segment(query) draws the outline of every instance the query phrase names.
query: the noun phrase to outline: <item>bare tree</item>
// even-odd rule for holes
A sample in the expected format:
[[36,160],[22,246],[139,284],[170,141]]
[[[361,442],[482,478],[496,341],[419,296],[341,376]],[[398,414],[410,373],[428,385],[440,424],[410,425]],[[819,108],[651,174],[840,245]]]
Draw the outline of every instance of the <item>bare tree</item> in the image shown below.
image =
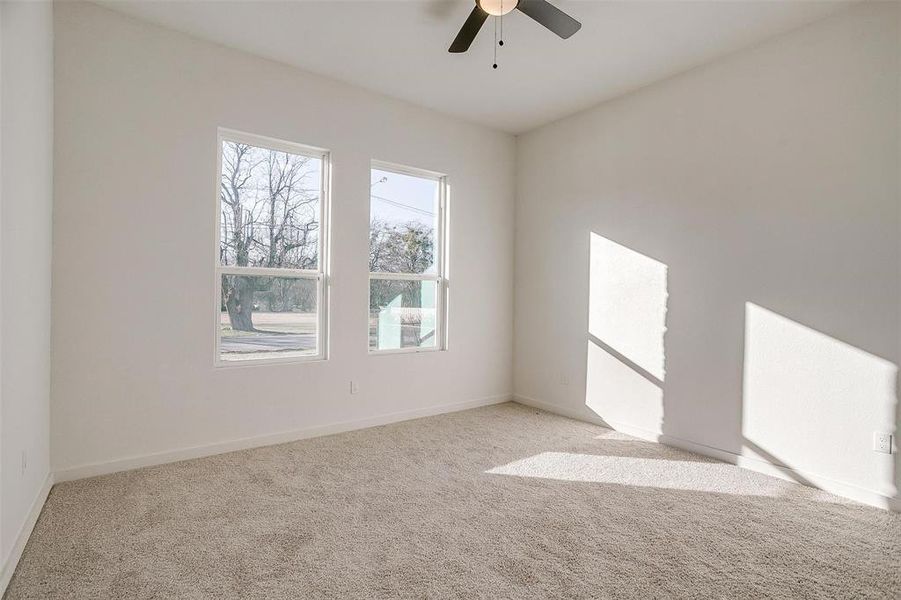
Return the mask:
[[370,225],[370,271],[375,272],[408,273],[423,273],[434,264],[434,232],[432,227],[416,221],[400,224],[390,224],[374,218]]
[[[221,208],[220,259],[223,265],[277,268],[314,269],[318,264],[319,228],[319,170],[309,157],[263,149],[239,143],[225,142],[223,146],[220,188]],[[252,319],[256,292],[271,291],[273,285],[281,285],[277,291],[282,300],[274,304],[270,293],[269,309],[279,306],[288,311],[299,299],[288,301],[286,294],[291,288],[270,277],[222,275],[222,306],[228,313],[232,328],[241,331],[256,331]]]

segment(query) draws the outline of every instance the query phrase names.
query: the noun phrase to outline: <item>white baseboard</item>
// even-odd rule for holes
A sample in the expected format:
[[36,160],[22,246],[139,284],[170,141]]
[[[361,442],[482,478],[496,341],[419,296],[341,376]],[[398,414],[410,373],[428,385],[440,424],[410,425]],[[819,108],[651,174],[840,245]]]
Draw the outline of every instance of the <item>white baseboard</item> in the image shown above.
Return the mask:
[[513,394],[513,401],[520,404],[540,409],[545,411],[598,425],[610,427],[609,425],[586,407],[582,407],[582,409],[575,409],[571,407],[561,406],[543,401],[527,396],[520,394]]
[[0,574],[0,598],[4,595],[36,523],[54,483],[54,474],[49,472],[42,486],[38,492],[20,529],[10,553],[3,564]]
[[563,407],[519,394],[514,394],[513,401],[574,419],[606,426],[643,440],[659,443],[713,458],[750,470],[796,483],[805,482],[811,486],[861,503],[895,512],[901,512],[901,497],[890,497],[878,491],[834,479],[814,473],[773,463],[757,457],[742,455],[729,451],[623,423],[602,420],[586,407],[582,410],[569,407]]
[[414,419],[459,411],[511,401],[511,394],[503,394],[473,400],[395,412],[363,419],[336,423],[327,425],[263,435],[144,455],[127,457],[115,460],[71,467],[55,471],[54,476],[55,482],[62,482],[135,469],[252,448],[267,446],[361,429]]
[[372,427],[419,418],[454,412],[511,401],[512,397],[508,393],[473,400],[396,412],[358,420],[342,422],[328,425],[247,438],[176,450],[63,469],[49,474],[34,501],[16,539],[15,543],[0,572],[0,597],[2,597],[14,573],[22,554],[52,487],[55,483],[134,469],[251,448],[271,445]]

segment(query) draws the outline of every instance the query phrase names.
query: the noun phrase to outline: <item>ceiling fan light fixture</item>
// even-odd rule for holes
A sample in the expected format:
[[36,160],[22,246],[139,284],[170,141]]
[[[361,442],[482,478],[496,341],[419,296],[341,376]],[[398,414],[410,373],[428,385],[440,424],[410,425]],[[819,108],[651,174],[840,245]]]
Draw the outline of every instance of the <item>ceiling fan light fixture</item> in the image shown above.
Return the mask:
[[477,3],[481,9],[490,15],[495,16],[503,16],[514,10],[519,2],[519,0],[477,0]]
[[490,16],[503,16],[517,9],[538,23],[563,39],[568,39],[580,29],[581,24],[573,18],[554,6],[546,0],[475,0],[475,5],[448,50],[452,53],[462,53],[468,50],[479,31]]

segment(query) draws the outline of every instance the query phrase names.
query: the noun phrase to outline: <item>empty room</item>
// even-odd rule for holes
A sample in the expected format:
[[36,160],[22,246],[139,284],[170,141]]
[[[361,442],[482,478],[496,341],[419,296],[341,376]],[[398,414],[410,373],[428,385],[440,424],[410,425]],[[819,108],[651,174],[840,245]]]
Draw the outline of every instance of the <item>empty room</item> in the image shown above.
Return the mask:
[[855,0],[0,0],[0,595],[4,600],[424,598],[723,599],[901,599],[901,377],[901,1]]

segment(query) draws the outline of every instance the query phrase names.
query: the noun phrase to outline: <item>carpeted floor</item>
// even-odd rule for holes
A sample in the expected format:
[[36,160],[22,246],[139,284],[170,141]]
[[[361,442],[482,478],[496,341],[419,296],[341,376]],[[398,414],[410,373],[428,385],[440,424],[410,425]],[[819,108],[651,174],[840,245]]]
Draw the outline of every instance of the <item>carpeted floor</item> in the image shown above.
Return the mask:
[[515,404],[506,404],[360,431],[61,484],[53,489],[7,593],[6,599],[197,598],[260,599],[355,598],[894,598],[901,596],[901,516],[855,504],[815,490]]

